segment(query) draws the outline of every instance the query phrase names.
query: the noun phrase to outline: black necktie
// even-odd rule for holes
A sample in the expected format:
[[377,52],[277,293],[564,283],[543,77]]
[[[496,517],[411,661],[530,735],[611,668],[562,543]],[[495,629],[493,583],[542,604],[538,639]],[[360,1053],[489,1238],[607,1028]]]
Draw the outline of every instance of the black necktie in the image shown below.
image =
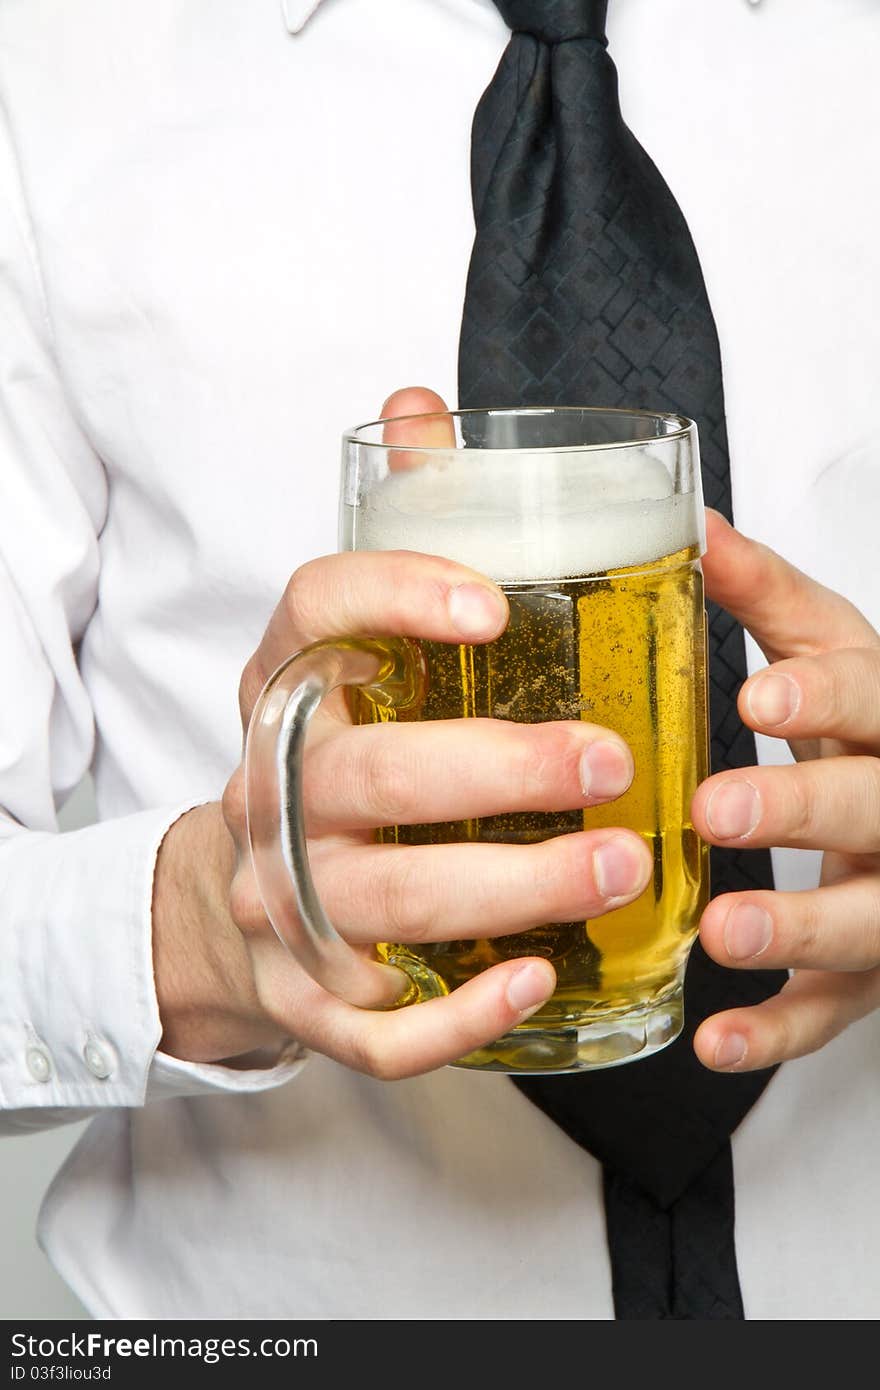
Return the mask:
[[[621,120],[615,67],[606,50],[604,0],[495,0],[514,33],[474,118],[471,173],[477,233],[468,278],[460,351],[460,404],[472,407],[561,404],[640,407],[683,413],[698,422],[706,501],[731,518],[731,497],[719,346],[697,254],[681,211],[657,169]],[[720,1009],[755,1003],[779,991],[785,972],[732,972],[716,967],[696,945],[686,978],[686,1028],[676,1044],[642,1062],[595,1073],[515,1079],[521,1091],[601,1161],[617,1318],[743,1318],[733,1239],[733,1180],[729,1136],[765,1087],[773,1072],[718,1076],[697,1062],[691,1043],[699,1021]],[[736,692],[746,673],[742,629],[715,607],[710,612],[712,748],[714,770],[755,763],[754,738],[736,716]],[[769,852],[713,852],[712,875],[714,892],[773,887]]]

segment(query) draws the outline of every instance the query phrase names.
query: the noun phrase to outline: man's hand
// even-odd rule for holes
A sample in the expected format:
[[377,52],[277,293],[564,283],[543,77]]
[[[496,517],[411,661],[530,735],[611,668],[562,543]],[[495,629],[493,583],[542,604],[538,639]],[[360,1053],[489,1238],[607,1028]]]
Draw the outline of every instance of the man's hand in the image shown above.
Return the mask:
[[780,994],[757,1006],[720,1013],[704,1021],[695,1038],[696,1053],[707,1067],[731,1071],[763,1068],[819,1048],[880,1002],[880,636],[847,600],[806,577],[767,548],[744,538],[715,513],[709,512],[709,547],[703,563],[708,594],[752,632],[772,666],[745,682],[737,703],[742,720],[756,731],[788,740],[799,761],[795,766],[752,768],[721,773],[701,784],[693,804],[697,830],[711,843],[732,847],[787,846],[825,850],[820,888],[794,893],[759,891],[720,896],[704,911],[700,937],[707,952],[723,966],[748,969],[790,968],[795,972]]
[[[485,935],[507,935],[546,923],[596,917],[639,896],[650,879],[653,861],[642,838],[629,830],[601,829],[570,834],[530,846],[483,843],[411,847],[373,844],[375,827],[486,816],[503,812],[579,809],[611,800],[627,789],[633,776],[632,756],[618,735],[580,720],[529,725],[480,718],[351,727],[341,690],[329,698],[313,718],[306,758],[305,810],[312,871],[321,900],[338,931],[366,951],[377,941],[411,942],[456,940],[481,921]],[[165,1050],[191,1060],[218,1060],[293,1038],[358,1070],[391,1079],[437,1068],[499,1037],[534,1012],[556,987],[553,966],[539,957],[499,963],[445,997],[393,1012],[364,1011],[338,1000],[310,980],[276,938],[259,900],[246,837],[243,771],[238,767],[221,801],[182,816],[165,837],[158,860],[154,893],[154,964]],[[444,559],[407,552],[339,554],[310,562],[294,574],[240,683],[240,713],[245,731],[263,683],[286,658],[315,640],[349,634],[400,635],[458,644],[490,642],[505,629],[509,613],[503,592],[484,576]],[[432,392],[406,391],[391,397],[382,413],[399,415],[444,409]]]

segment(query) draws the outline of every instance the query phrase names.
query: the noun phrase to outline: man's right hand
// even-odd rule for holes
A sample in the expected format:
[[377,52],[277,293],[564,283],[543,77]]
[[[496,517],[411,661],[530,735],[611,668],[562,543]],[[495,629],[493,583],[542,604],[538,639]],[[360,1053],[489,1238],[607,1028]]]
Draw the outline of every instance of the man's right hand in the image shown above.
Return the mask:
[[[305,811],[312,873],[325,910],[343,936],[366,951],[377,941],[416,943],[472,937],[476,921],[483,936],[509,935],[550,922],[593,918],[638,897],[650,879],[652,863],[645,841],[626,829],[600,829],[565,835],[531,846],[480,843],[395,847],[373,843],[374,828],[527,811],[570,810],[600,804],[625,792],[634,774],[630,751],[616,734],[577,720],[531,725],[488,719],[352,726],[339,690],[314,715],[306,757]],[[193,1061],[218,1061],[293,1038],[359,1071],[387,1079],[414,1075],[444,1065],[506,1033],[541,1006],[556,986],[550,963],[534,956],[499,963],[444,997],[392,1011],[369,1011],[344,1003],[312,982],[276,937],[259,901],[246,834],[243,768],[239,765],[219,802],[196,808],[180,818],[165,835],[157,863],[153,900],[154,965],[165,1052]],[[506,598],[488,578],[451,561],[411,552],[336,554],[310,562],[294,574],[240,682],[240,711],[245,731],[264,682],[286,658],[313,641],[355,633],[405,636],[455,644],[488,642],[499,636],[509,619]]]

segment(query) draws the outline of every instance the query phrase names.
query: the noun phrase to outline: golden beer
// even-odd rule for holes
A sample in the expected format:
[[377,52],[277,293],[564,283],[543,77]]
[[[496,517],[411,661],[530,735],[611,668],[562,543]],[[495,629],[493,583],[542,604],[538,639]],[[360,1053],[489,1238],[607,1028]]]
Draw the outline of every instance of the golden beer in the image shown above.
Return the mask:
[[[696,425],[684,417],[647,411],[549,406],[442,412],[374,421],[344,435],[340,504],[340,548],[355,551],[410,551],[441,557],[492,577],[507,593],[511,616],[504,634],[488,645],[445,645],[356,633],[314,643],[285,661],[264,685],[249,722],[245,754],[248,841],[260,899],[279,939],[320,987],[360,1008],[395,1008],[444,995],[500,961],[538,954],[554,965],[559,986],[545,1006],[505,1035],[457,1062],[460,1066],[508,1072],[567,1072],[611,1066],[649,1056],[675,1039],[683,1027],[684,966],[707,896],[708,856],[690,821],[691,798],[707,771],[706,633],[700,560],[705,534]],[[466,938],[418,946],[387,942],[372,953],[355,949],[327,916],[310,869],[304,792],[307,730],[322,699],[346,687],[356,723],[487,718],[528,723],[576,719],[616,731],[632,749],[636,775],[626,795],[601,807],[554,813],[510,813],[458,822],[382,827],[376,837],[388,846],[483,841],[527,844],[593,828],[623,827],[644,837],[654,861],[651,881],[638,901],[592,920],[543,923],[523,932],[492,939],[493,924],[474,907]],[[401,562],[401,584],[425,568]],[[401,999],[401,970],[410,986]]]
[[[385,843],[424,844],[477,840],[526,844],[582,829],[622,825],[643,835],[655,860],[652,883],[637,901],[594,920],[547,924],[515,935],[492,939],[483,936],[475,919],[471,939],[412,947],[389,943],[379,948],[384,958],[406,967],[424,996],[448,991],[489,966],[518,956],[539,955],[553,962],[559,984],[553,998],[518,1030],[536,1033],[651,1009],[676,987],[707,896],[707,851],[690,823],[690,799],[707,772],[706,656],[702,577],[696,548],[691,546],[645,564],[547,583],[503,583],[510,605],[509,627],[497,641],[485,646],[423,645],[428,675],[425,695],[415,717],[426,720],[484,716],[530,722],[577,718],[610,728],[628,741],[636,765],[631,788],[613,803],[581,811],[506,814],[467,821],[384,828],[378,836]],[[375,706],[359,691],[355,705],[359,722],[411,716]],[[468,1059],[470,1065],[505,1066],[505,1058],[487,1050]]]

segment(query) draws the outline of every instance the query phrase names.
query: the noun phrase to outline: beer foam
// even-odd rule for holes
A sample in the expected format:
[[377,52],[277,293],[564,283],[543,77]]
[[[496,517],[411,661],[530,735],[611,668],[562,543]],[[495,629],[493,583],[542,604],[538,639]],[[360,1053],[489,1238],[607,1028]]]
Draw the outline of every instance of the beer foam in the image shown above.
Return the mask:
[[436,454],[424,466],[393,472],[371,489],[349,517],[357,550],[407,549],[446,556],[480,571],[501,582],[553,580],[648,563],[701,542],[703,525],[700,498],[694,493],[675,495],[667,467],[643,446],[638,450],[620,448],[594,456],[582,451],[454,454]]

